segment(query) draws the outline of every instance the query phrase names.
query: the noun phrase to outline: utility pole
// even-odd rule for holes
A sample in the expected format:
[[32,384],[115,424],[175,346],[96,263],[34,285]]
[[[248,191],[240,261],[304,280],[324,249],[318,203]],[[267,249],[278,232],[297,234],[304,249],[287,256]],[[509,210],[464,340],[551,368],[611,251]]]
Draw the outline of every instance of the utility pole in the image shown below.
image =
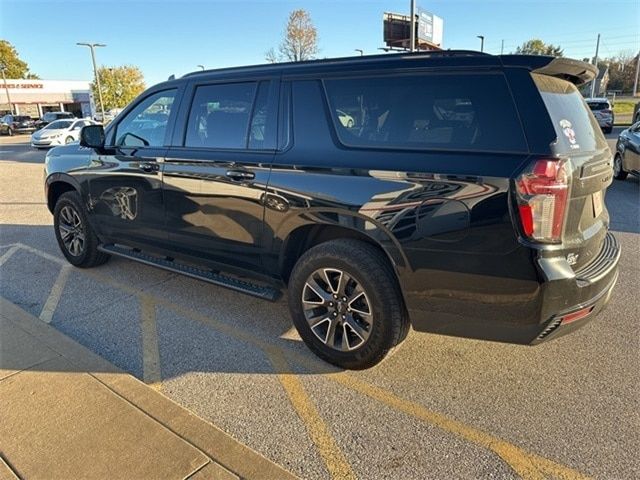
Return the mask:
[[634,98],[637,94],[638,84],[640,72],[640,51],[639,51],[637,56],[636,57],[636,68],[634,84],[633,91],[633,96]]
[[485,37],[482,35],[478,35],[477,38],[479,38],[481,41],[481,50],[479,51],[483,52],[484,50],[484,41]]
[[100,103],[101,113],[101,120],[104,124],[105,119],[104,104],[102,95],[102,91],[99,77],[96,65],[95,56],[95,47],[106,47],[106,44],[92,43],[82,43],[78,42],[77,45],[80,46],[85,46],[90,48],[94,73],[95,78],[98,90]]
[[410,17],[411,15],[410,24],[410,47],[409,51],[414,53],[415,49],[415,0],[411,0],[410,9],[411,10]]
[[501,55],[503,55],[504,51],[504,38],[501,42]]
[[4,86],[6,93],[7,99],[9,106],[9,110],[12,115],[14,113],[13,106],[11,100],[8,86],[5,75],[5,68],[6,68],[4,64],[0,64],[0,68],[2,72],[2,77]]
[[594,62],[593,62],[596,67],[597,71],[596,76],[592,82],[591,89],[591,95],[590,93],[591,98],[595,98],[595,91],[596,87],[597,79],[599,75],[598,62],[599,47],[600,39],[600,34],[598,34],[597,37],[596,49],[595,53]]

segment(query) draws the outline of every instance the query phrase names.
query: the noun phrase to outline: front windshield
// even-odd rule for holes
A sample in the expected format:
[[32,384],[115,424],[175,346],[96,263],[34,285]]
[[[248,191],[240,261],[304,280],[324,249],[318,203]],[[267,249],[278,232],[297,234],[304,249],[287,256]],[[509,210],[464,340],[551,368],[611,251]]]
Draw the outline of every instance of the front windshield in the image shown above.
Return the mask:
[[66,129],[70,127],[73,122],[71,121],[60,120],[51,123],[48,125],[43,128],[45,129]]

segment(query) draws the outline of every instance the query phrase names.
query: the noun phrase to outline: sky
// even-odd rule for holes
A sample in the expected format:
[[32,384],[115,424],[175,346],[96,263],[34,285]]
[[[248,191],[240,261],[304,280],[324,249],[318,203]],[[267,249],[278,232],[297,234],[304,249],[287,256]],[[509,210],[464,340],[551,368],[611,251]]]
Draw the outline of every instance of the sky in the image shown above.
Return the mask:
[[[104,66],[135,65],[141,69],[149,86],[164,80],[172,74],[178,76],[197,69],[200,64],[210,68],[264,63],[264,54],[271,47],[277,47],[282,37],[288,14],[292,10],[303,7],[310,13],[319,35],[319,58],[352,56],[357,48],[368,54],[382,53],[377,49],[382,46],[382,18],[384,12],[409,13],[410,0],[253,0],[163,1],[159,0],[63,1],[0,0],[0,37],[12,43],[31,70],[43,79],[70,80],[90,80],[93,74],[88,48],[76,46],[76,42],[92,42],[108,44],[96,51],[97,63]],[[535,38],[562,46],[566,56],[581,59],[595,55],[597,33],[601,34],[600,57],[613,56],[621,52],[636,54],[640,48],[640,0],[416,0],[419,6],[444,19],[444,48],[477,50],[481,47],[477,35],[485,36],[485,52],[499,54],[503,40],[506,54],[528,39]]]

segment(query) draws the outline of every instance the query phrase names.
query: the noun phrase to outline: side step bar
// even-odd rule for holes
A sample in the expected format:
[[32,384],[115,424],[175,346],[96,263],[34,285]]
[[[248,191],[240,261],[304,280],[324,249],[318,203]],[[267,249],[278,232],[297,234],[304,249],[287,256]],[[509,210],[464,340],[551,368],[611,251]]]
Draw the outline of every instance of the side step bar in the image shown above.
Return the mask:
[[271,301],[277,300],[282,292],[272,286],[261,285],[242,280],[204,269],[178,263],[174,261],[161,257],[151,255],[135,250],[112,244],[105,244],[98,247],[100,251],[146,264],[184,275],[243,293]]

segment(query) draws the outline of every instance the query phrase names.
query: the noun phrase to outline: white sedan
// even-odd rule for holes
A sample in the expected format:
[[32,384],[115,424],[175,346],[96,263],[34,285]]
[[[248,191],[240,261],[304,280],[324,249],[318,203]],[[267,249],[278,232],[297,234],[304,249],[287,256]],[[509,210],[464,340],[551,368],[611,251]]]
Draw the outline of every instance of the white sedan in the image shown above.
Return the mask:
[[92,120],[84,119],[65,119],[52,122],[41,129],[35,132],[31,136],[31,146],[35,148],[43,148],[67,144],[78,141],[81,129],[85,126],[95,124]]

